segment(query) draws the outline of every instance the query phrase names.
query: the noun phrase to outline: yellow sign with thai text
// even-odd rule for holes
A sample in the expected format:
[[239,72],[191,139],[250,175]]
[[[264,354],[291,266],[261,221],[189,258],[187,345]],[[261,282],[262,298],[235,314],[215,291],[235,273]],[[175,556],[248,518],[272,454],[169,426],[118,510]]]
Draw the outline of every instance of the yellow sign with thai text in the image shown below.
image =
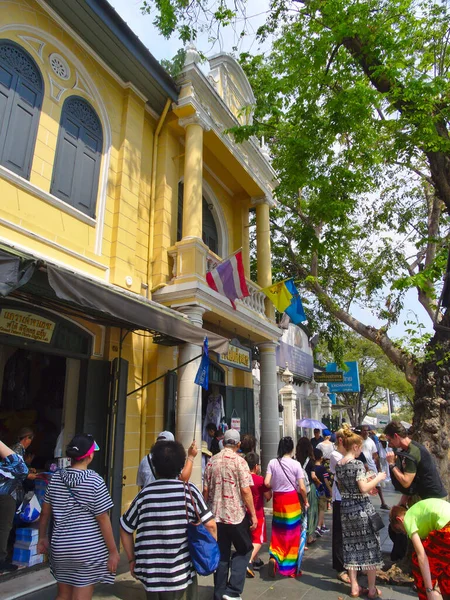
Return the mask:
[[23,311],[15,310],[7,308],[2,308],[0,315],[0,334],[4,334],[16,336],[45,343],[50,343],[51,341],[55,326],[55,322],[49,320],[37,315]]
[[218,362],[223,364],[243,370],[251,371],[251,350],[234,345],[230,343],[229,346],[228,353],[219,355]]

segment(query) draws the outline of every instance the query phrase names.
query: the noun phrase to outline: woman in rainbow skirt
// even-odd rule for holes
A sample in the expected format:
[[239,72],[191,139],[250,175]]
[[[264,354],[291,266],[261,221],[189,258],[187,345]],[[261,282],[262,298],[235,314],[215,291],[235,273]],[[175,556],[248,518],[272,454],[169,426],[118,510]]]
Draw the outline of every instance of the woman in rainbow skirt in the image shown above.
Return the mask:
[[269,462],[264,483],[267,487],[272,489],[273,495],[273,509],[272,532],[270,547],[269,575],[274,578],[277,569],[282,576],[296,577],[301,574],[301,562],[302,504],[306,511],[309,505],[304,481],[305,475],[301,465],[291,457],[295,448],[291,437],[283,437],[279,443],[277,457]]

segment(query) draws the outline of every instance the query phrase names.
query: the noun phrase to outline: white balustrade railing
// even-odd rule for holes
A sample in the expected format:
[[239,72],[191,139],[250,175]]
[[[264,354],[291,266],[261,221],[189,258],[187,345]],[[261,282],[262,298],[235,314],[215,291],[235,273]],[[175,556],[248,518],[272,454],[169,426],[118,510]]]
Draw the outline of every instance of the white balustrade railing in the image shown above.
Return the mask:
[[[266,320],[265,309],[265,295],[257,284],[248,279],[246,279],[248,291],[250,295],[242,300],[237,300],[235,305],[239,306],[241,303],[247,308],[257,313]],[[222,260],[218,255],[209,250],[206,256],[206,272],[213,270]],[[173,260],[172,279],[177,278],[177,249],[173,250],[169,250],[168,253],[169,257]]]

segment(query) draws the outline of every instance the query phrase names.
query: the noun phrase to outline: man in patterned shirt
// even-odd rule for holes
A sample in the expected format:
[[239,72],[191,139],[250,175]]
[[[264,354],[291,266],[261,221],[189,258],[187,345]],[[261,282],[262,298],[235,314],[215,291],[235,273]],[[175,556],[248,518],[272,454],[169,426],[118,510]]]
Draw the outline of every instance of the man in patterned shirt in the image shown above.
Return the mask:
[[[215,517],[217,524],[218,541],[220,552],[220,562],[214,577],[214,600],[234,600],[239,599],[244,587],[247,568],[253,547],[249,530],[255,529],[257,525],[257,520],[250,486],[254,485],[247,463],[238,453],[240,442],[240,434],[235,430],[231,429],[226,432],[223,441],[224,449],[210,459],[206,467],[203,492],[204,497]],[[231,557],[231,544],[236,550]],[[247,507],[249,515],[245,513]]]

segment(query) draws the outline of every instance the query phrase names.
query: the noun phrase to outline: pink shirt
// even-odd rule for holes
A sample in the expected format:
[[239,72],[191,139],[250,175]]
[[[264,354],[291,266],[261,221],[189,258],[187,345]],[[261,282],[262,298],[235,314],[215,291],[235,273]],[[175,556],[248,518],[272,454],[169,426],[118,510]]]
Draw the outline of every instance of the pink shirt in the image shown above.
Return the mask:
[[284,472],[278,460],[279,459],[274,459],[269,462],[267,469],[267,474],[272,474],[271,487],[274,492],[284,492],[293,491],[293,484],[295,484],[295,488],[298,492],[298,480],[305,477],[304,472],[299,462],[291,458],[283,457],[281,460],[283,466],[286,474]]

